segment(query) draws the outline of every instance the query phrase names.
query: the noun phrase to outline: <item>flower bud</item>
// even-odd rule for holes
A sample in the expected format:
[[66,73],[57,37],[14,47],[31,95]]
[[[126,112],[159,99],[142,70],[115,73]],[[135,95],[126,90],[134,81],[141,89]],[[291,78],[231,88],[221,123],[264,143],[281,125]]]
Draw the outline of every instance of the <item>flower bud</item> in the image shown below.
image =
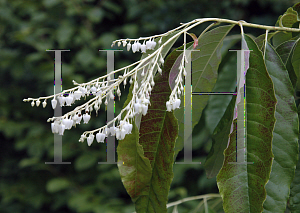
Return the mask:
[[47,104],[46,100],[44,100],[42,104],[43,104],[43,108],[45,108]]
[[55,109],[57,104],[57,100],[54,98],[51,100],[52,108]]

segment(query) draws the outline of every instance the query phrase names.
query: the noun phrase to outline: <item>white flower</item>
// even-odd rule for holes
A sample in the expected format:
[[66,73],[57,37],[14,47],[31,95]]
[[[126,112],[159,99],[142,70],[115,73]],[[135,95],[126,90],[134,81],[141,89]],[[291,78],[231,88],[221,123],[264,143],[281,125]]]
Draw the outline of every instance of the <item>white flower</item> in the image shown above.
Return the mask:
[[57,100],[54,98],[51,100],[52,108],[55,109],[57,104]]
[[71,130],[69,129],[71,129],[73,124],[73,120],[69,119],[63,119],[62,123],[65,125],[65,129]]
[[141,46],[141,53],[146,53],[146,46],[144,42]]
[[132,50],[134,54],[137,50],[137,42],[135,42],[132,46]]
[[77,118],[76,123],[79,124],[80,124],[80,123],[82,119],[82,117],[80,113],[77,115]]
[[37,108],[40,104],[40,100],[37,100],[36,103]]
[[65,129],[65,125],[61,124],[58,126],[58,131],[59,135],[63,135]]
[[87,124],[90,119],[91,116],[87,113],[83,115],[84,124]]
[[127,51],[130,51],[131,45],[130,41],[127,45]]
[[78,90],[77,89],[74,93],[74,96],[76,100],[80,100],[81,96],[82,96],[82,92]]
[[87,142],[88,146],[92,146],[90,145],[92,144],[94,139],[94,135],[92,134],[91,133],[87,139]]
[[142,108],[142,113],[145,117],[146,113],[147,115],[148,105],[144,105],[143,103]]
[[92,94],[95,94],[97,90],[97,89],[94,85],[91,89]]
[[136,115],[137,114],[141,113],[142,109],[141,110],[141,105],[139,103],[135,103],[134,106],[134,110]]
[[125,47],[127,42],[124,40],[121,42],[123,43],[123,47]]
[[51,123],[51,127],[52,133],[58,133],[58,124],[55,120],[55,122]]
[[175,108],[180,108],[181,99],[180,101],[180,99],[176,99],[175,102]]
[[116,138],[119,140],[121,133],[120,134],[121,130],[118,128],[116,128]]
[[171,111],[172,107],[170,103],[170,101],[167,101],[166,103],[167,111],[171,112],[172,110]]
[[152,40],[148,40],[146,43],[146,49],[149,50],[152,48],[151,41]]
[[110,131],[110,130],[111,129],[106,127],[104,131],[105,135],[108,136]]
[[141,45],[138,41],[137,43],[137,51],[136,49],[137,53],[140,49],[141,51]]
[[106,135],[104,133],[100,133],[100,132],[96,134],[96,139],[98,143],[100,142],[104,143],[104,140]]
[[69,94],[69,96],[65,98],[66,104],[66,106],[71,106],[71,105],[73,101],[73,95],[71,94]]
[[60,105],[61,107],[64,106],[65,102],[66,101],[64,96],[62,96],[58,98],[59,100]]
[[112,136],[116,136],[115,135],[117,129],[114,125],[113,127],[108,128],[110,129],[109,132],[110,132]]
[[156,41],[155,43],[154,38],[151,42],[151,48],[153,51],[156,45]]

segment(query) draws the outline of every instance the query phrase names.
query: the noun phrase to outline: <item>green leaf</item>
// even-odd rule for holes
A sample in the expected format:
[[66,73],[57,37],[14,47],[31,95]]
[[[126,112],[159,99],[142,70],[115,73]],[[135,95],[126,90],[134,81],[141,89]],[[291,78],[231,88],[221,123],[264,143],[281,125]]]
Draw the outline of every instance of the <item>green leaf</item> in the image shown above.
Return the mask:
[[[175,141],[178,135],[178,124],[173,112],[166,112],[166,103],[171,93],[168,80],[171,64],[166,61],[164,66],[162,75],[158,75],[154,77],[155,85],[151,93],[150,100],[151,106],[149,106],[147,114],[142,117],[139,131],[134,121],[134,130],[131,134],[126,136],[124,140],[120,140],[117,150],[118,154],[118,161],[123,161],[125,164],[118,164],[119,169],[122,181],[128,193],[135,204],[136,212],[150,213],[155,212],[167,212],[166,206],[168,198],[168,194],[173,176],[173,161]],[[131,93],[124,105],[126,107],[132,96]],[[130,93],[132,92],[132,83]]]
[[[217,75],[218,67],[221,61],[221,49],[223,41],[226,36],[235,25],[227,25],[218,27],[203,34],[201,38],[198,38],[199,42],[195,50],[200,50],[192,53],[192,92],[211,92],[215,84],[217,79]],[[208,101],[209,95],[199,95],[193,98],[194,107],[192,109],[193,114],[192,125],[192,129],[194,129],[195,125],[198,124],[202,114],[202,112],[206,105]],[[179,135],[176,142],[175,148],[175,152],[174,161],[179,152],[183,147],[184,141],[184,137],[192,137],[190,136],[184,136],[184,107],[180,107],[182,108],[175,110],[175,116],[178,120],[179,124]],[[175,71],[170,73],[170,84],[172,91],[175,85],[175,81],[178,71],[178,66],[175,62],[173,66]],[[184,96],[181,96],[181,104],[185,103],[184,102]],[[181,56],[176,60],[180,60]]]
[[94,155],[92,154],[84,154],[82,155],[78,158],[76,159],[75,164],[75,168],[77,171],[81,171],[91,168],[92,166],[96,165],[97,159],[98,158]]
[[70,186],[70,182],[67,179],[63,178],[54,178],[47,182],[46,188],[48,192],[52,193],[57,192],[64,189],[68,188]]
[[[237,74],[232,70],[236,70],[236,53],[230,54],[228,50],[234,45],[241,39],[241,35],[234,35],[232,36],[226,36],[223,42],[223,45],[221,50],[222,60],[221,65],[220,63],[218,74],[218,78],[212,92],[234,92],[236,87],[236,82]],[[206,126],[209,131],[209,134],[212,135],[214,130],[225,112],[227,108],[232,97],[229,95],[209,95],[208,103],[204,112],[205,114],[205,120]]]
[[272,151],[272,134],[275,122],[275,110],[276,100],[273,88],[273,84],[271,79],[267,72],[264,62],[262,53],[254,42],[249,36],[245,35],[245,39],[250,50],[249,67],[246,76],[246,102],[247,114],[246,129],[247,127],[246,140],[247,138],[245,162],[254,162],[254,164],[227,164],[230,162],[236,162],[236,140],[244,140],[243,135],[238,133],[236,136],[237,118],[233,122],[233,131],[230,135],[230,141],[224,152],[225,157],[223,165],[217,177],[217,184],[223,200],[223,205],[224,211],[229,213],[234,212],[261,212],[263,209],[263,203],[266,197],[266,191],[264,187],[268,181],[271,170],[272,160],[273,156]]
[[293,49],[296,43],[296,41],[294,40],[288,40],[290,41],[286,41],[279,45],[276,49],[276,51],[280,57],[285,66],[288,71],[289,77],[293,86],[293,88],[295,88],[297,80],[297,76],[292,65],[291,59],[293,54]]
[[293,9],[297,12],[298,16],[297,14],[297,20],[300,21],[300,2],[298,3],[296,3],[293,7]]
[[[299,213],[300,211],[300,159],[300,149],[297,161],[298,160],[293,181],[291,184],[290,193],[289,203],[290,205],[290,209],[292,213]],[[300,119],[300,104],[298,107],[298,116]],[[299,144],[299,137],[298,139],[298,146]]]
[[234,110],[235,106],[236,96],[233,96],[230,103],[227,108],[223,116],[214,131],[212,138],[212,146],[210,151],[207,157],[204,166],[206,172],[207,179],[215,177],[219,172],[223,164],[224,158],[223,153],[228,143],[228,136],[230,133],[231,124],[232,124]]
[[[287,10],[283,15],[279,16],[279,17],[276,23],[276,26],[285,27],[291,28],[296,26],[294,24],[298,22],[298,15],[296,11],[292,8],[291,7],[287,9]],[[293,33],[291,32],[279,32],[273,35],[273,45],[275,48],[284,42],[289,40],[293,37]]]
[[273,132],[272,151],[274,155],[272,170],[269,181],[266,185],[267,197],[264,203],[264,212],[285,212],[287,200],[288,199],[290,186],[294,176],[298,153],[298,139],[299,129],[297,110],[294,98],[294,91],[288,72],[279,56],[271,45],[267,43],[265,62],[268,72],[274,84],[275,96],[277,100],[275,115],[276,123]]
[[293,50],[293,53],[291,59],[291,63],[293,67],[294,72],[296,76],[297,78],[298,76],[297,85],[297,89],[300,89],[300,81],[299,83],[300,79],[300,44],[299,39],[298,39],[295,44],[295,46]]

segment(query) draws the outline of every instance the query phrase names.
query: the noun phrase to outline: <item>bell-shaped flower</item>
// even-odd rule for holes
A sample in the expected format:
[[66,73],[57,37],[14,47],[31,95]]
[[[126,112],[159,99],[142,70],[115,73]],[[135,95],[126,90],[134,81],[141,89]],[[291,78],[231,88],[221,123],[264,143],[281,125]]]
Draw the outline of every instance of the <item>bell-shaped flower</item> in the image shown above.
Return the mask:
[[82,93],[81,92],[81,97],[84,97],[87,93],[87,89],[82,87],[79,88]]
[[120,140],[123,140],[125,138],[126,134],[126,130],[122,128],[121,132],[119,133],[121,133],[120,138]]
[[121,132],[121,131],[118,127],[116,130],[116,136],[117,140],[120,140]]
[[141,53],[146,53],[146,46],[147,45],[143,44],[141,46]]
[[76,124],[80,124],[81,121],[83,116],[80,114],[78,114],[77,117]]
[[97,90],[98,89],[94,86],[93,86],[90,91],[91,91],[93,95],[95,95]]
[[142,113],[145,117],[146,113],[147,115],[148,105],[146,105],[142,104]]
[[135,103],[134,106],[135,114],[138,114],[142,112],[142,108],[141,104],[137,103]]
[[149,39],[146,43],[146,49],[149,50],[151,49],[152,45],[151,46],[151,41]]
[[58,98],[59,100],[59,102],[61,107],[64,106],[66,100],[64,96],[62,96]]
[[65,98],[66,104],[66,106],[71,106],[71,105],[73,101],[73,95],[69,94],[69,96]]
[[55,98],[51,100],[52,108],[55,109],[57,104],[57,100]]
[[137,43],[137,51],[136,49],[137,53],[140,49],[141,51],[141,45],[138,41]]
[[92,134],[91,133],[87,139],[87,142],[88,146],[92,146],[90,145],[92,144],[94,139],[94,135]]
[[107,128],[104,129],[104,133],[107,137],[108,136],[110,132],[110,128],[105,127]]
[[123,129],[125,130],[126,134],[131,134],[132,128],[132,124],[131,124],[127,122],[124,124],[123,125]]
[[58,124],[58,131],[59,135],[63,135],[65,129],[65,125],[64,124],[60,124],[59,126]]
[[89,121],[91,116],[87,113],[83,115],[84,124],[87,124]]
[[56,122],[52,122],[54,123],[51,123],[51,127],[52,133],[58,133],[58,125],[60,125]]
[[37,100],[36,103],[37,108],[40,104],[40,100]]
[[155,50],[154,49],[156,45],[156,43],[153,39],[151,42],[151,50]]
[[104,133],[100,133],[100,132],[96,134],[96,139],[98,143],[101,143],[99,142],[104,143],[104,140],[106,136]]
[[109,131],[113,137],[114,136],[115,136],[117,128],[115,126],[108,128],[110,129]]
[[76,100],[80,100],[82,93],[81,91],[77,90],[74,92],[74,96]]
[[181,100],[180,99],[176,99],[175,102],[175,108],[180,108]]
[[166,103],[167,111],[171,112],[172,111],[172,107],[170,103],[170,101],[167,101]]
[[135,42],[132,46],[132,50],[134,54],[137,50],[137,42]]
[[73,120],[69,119],[63,119],[62,123],[65,125],[65,129],[71,130],[69,129],[71,129],[73,124]]

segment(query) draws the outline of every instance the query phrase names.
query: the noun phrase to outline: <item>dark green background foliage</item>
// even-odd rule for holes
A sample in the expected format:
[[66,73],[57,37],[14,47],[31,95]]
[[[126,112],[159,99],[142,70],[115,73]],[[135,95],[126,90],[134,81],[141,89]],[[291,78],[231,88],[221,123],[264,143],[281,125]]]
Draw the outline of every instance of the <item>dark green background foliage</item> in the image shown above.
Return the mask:
[[[106,55],[97,51],[109,48],[113,40],[120,38],[135,38],[163,33],[178,26],[180,22],[187,22],[196,18],[217,17],[269,25],[275,25],[277,18],[297,1],[270,1],[230,0],[221,1],[215,0],[167,1],[153,0],[149,1],[125,0],[114,1],[78,0],[69,1],[55,0],[32,1],[20,0],[0,0],[0,151],[0,211],[4,213],[17,212],[54,212],[58,213],[79,212],[134,212],[134,207],[123,185],[116,165],[100,165],[96,163],[106,161],[106,145],[94,143],[91,147],[77,141],[84,131],[100,127],[106,124],[106,115],[104,107],[98,117],[93,113],[89,124],[82,125],[65,132],[63,139],[63,160],[73,163],[69,165],[46,165],[45,162],[53,161],[53,136],[47,118],[54,116],[49,100],[46,109],[33,107],[28,103],[24,103],[22,99],[30,97],[36,98],[53,94],[54,64],[54,52],[46,52],[45,49],[70,49],[71,51],[62,53],[63,89],[71,88],[73,79],[79,83],[104,75],[106,71]],[[193,162],[201,161],[202,165],[174,165],[174,176],[169,196],[169,202],[190,196],[218,192],[215,178],[207,179],[205,174],[203,165],[211,145],[211,131],[205,127],[205,116],[202,117],[193,134]],[[124,47],[124,51],[115,53],[115,68],[119,68],[140,59],[140,53],[127,52]],[[236,69],[236,55],[232,52],[226,52],[225,59],[232,62],[230,66],[222,62],[218,72],[223,73]],[[116,100],[116,115],[119,113],[127,96],[129,87],[122,91],[121,101]],[[182,204],[178,208],[179,212],[185,212],[198,204],[194,201]],[[256,36],[264,31],[244,27],[245,32]],[[230,79],[226,88],[231,90],[235,80]],[[203,25],[193,30],[197,36],[202,31]],[[182,46],[182,38],[179,38],[174,47]],[[75,107],[63,107],[63,114]],[[176,161],[182,161],[183,156],[180,152]],[[219,111],[219,120],[226,109]],[[240,31],[236,26],[230,34]]]

